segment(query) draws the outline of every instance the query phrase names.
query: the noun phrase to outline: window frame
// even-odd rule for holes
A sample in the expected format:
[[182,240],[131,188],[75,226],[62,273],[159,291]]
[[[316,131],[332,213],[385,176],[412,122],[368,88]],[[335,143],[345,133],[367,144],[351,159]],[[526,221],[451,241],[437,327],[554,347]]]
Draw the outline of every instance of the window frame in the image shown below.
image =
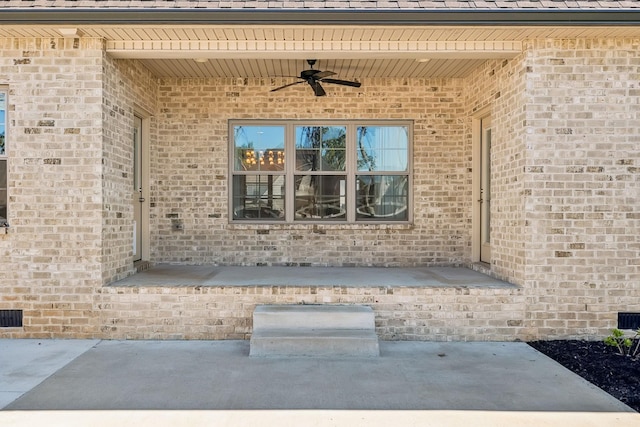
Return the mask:
[[9,208],[8,179],[9,171],[8,150],[9,146],[8,142],[9,114],[9,87],[0,84],[0,93],[4,95],[4,152],[0,154],[0,162],[4,162],[4,166],[5,178],[4,176],[5,187],[0,188],[0,192],[4,192],[4,200],[0,199],[0,205],[4,202],[6,211],[4,221],[0,219],[0,228],[4,228],[6,233],[6,229],[9,225]]
[[[230,119],[228,123],[228,214],[229,224],[272,224],[289,225],[302,224],[327,225],[400,224],[405,225],[413,223],[414,202],[413,197],[413,134],[414,122],[410,120],[353,120],[329,119],[325,120],[281,119],[272,120],[266,119]],[[323,218],[307,219],[295,219],[295,184],[296,176],[308,174],[308,171],[300,171],[296,169],[296,134],[296,128],[302,126],[333,126],[346,127],[346,165],[345,169],[346,183],[346,218],[341,220]],[[256,175],[265,174],[260,171],[236,171],[234,129],[238,126],[254,127],[265,126],[280,126],[284,127],[285,147],[285,166],[282,174],[285,178],[284,203],[285,207],[283,219],[270,219],[254,218],[234,219],[234,178],[238,176]],[[359,171],[357,164],[357,129],[362,126],[371,127],[404,127],[407,131],[407,164],[406,171]],[[407,208],[407,218],[402,220],[356,219],[358,192],[355,179],[360,175],[389,176],[406,176],[407,190],[406,198]],[[313,172],[318,175],[334,175],[342,173],[330,170]]]

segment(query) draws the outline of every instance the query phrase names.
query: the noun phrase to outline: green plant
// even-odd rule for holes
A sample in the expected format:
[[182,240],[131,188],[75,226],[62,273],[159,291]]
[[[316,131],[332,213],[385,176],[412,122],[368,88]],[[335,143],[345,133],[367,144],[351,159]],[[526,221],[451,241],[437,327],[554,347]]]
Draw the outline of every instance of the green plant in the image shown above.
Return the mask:
[[620,355],[625,356],[629,356],[633,358],[640,356],[640,328],[635,331],[635,335],[631,337],[625,335],[625,333],[621,330],[616,328],[612,330],[612,334],[604,339],[604,343],[609,346],[616,347]]

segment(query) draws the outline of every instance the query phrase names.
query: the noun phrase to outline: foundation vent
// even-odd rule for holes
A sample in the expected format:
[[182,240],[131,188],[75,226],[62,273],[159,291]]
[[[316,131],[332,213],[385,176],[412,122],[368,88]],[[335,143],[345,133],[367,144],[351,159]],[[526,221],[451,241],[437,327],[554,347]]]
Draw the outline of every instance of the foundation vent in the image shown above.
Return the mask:
[[632,329],[636,330],[636,329],[640,328],[640,313],[618,313],[618,329]]
[[23,314],[23,310],[0,310],[0,327],[22,327]]

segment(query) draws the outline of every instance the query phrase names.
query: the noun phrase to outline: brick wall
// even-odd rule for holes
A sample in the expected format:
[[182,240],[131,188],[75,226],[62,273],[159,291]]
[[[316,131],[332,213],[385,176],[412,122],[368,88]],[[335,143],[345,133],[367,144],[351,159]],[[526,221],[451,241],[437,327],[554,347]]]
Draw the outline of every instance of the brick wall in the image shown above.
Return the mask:
[[[467,79],[466,91],[467,98],[465,115],[478,118],[479,111],[492,117],[491,160],[491,268],[494,275],[519,285],[524,283],[524,269],[526,262],[524,251],[528,237],[525,227],[525,202],[527,195],[524,185],[526,150],[525,113],[527,107],[526,98],[527,71],[526,52],[510,61],[503,60],[488,61],[472,73]],[[469,203],[476,202],[470,199]]]
[[438,341],[511,340],[522,337],[522,307],[526,299],[521,289],[452,288],[368,287],[364,288],[335,286],[330,287],[258,286],[232,287],[163,287],[129,288],[105,287],[100,290],[101,300],[100,312],[102,319],[101,336],[113,339],[249,339],[252,329],[252,314],[256,304],[299,304],[303,302],[314,304],[364,304],[372,307],[375,313],[377,335],[384,340],[434,340]]
[[626,40],[542,40],[528,43],[526,190],[529,194],[525,206],[527,218],[526,231],[530,241],[526,250],[526,287],[536,292],[528,310],[531,324],[541,336],[551,337],[606,334],[616,323],[616,312],[640,310],[640,39]]
[[102,111],[100,103],[102,87],[102,43],[98,39],[0,39],[0,84],[9,86],[9,126],[7,142],[9,206],[8,219],[11,226],[9,234],[0,236],[1,272],[0,308],[24,310],[24,329],[9,328],[0,330],[2,336],[48,337],[52,336],[87,337],[95,335],[94,289],[100,283],[101,269],[102,187]]
[[[239,265],[309,263],[316,265],[407,266],[464,263],[470,260],[470,146],[466,126],[463,80],[437,80],[367,79],[361,89],[331,86],[327,97],[315,98],[305,85],[272,94],[268,89],[283,82],[257,79],[168,79],[160,81],[158,101],[158,132],[161,136],[152,148],[152,180],[156,182],[152,248],[152,261],[203,264]],[[262,225],[228,224],[228,119],[268,119],[406,119],[414,121],[414,225]],[[181,221],[183,230],[172,230],[171,221]]]
[[[102,259],[103,269],[102,274],[103,284],[110,283],[134,273],[132,248],[133,228],[133,204],[134,199],[133,188],[133,127],[135,110],[154,112],[156,107],[157,80],[137,61],[112,60],[105,55],[104,59],[103,114],[104,119],[103,136],[103,200]],[[155,141],[155,119],[150,117],[151,139]]]

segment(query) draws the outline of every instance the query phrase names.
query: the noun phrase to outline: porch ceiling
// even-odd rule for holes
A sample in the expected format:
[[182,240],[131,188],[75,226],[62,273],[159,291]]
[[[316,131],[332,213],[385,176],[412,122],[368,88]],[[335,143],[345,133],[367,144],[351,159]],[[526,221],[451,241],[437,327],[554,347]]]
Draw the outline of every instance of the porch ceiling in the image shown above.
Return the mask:
[[485,60],[493,58],[511,58],[521,52],[525,40],[537,38],[623,37],[640,37],[640,27],[636,26],[463,26],[450,26],[282,25],[112,25],[104,24],[62,25],[9,25],[0,26],[0,37],[88,37],[105,39],[107,53],[115,58],[136,59],[142,61],[157,77],[239,77],[262,78],[284,76],[297,76],[306,65],[304,59],[319,59],[316,68],[333,70],[341,78],[407,77],[412,78],[463,77]]

